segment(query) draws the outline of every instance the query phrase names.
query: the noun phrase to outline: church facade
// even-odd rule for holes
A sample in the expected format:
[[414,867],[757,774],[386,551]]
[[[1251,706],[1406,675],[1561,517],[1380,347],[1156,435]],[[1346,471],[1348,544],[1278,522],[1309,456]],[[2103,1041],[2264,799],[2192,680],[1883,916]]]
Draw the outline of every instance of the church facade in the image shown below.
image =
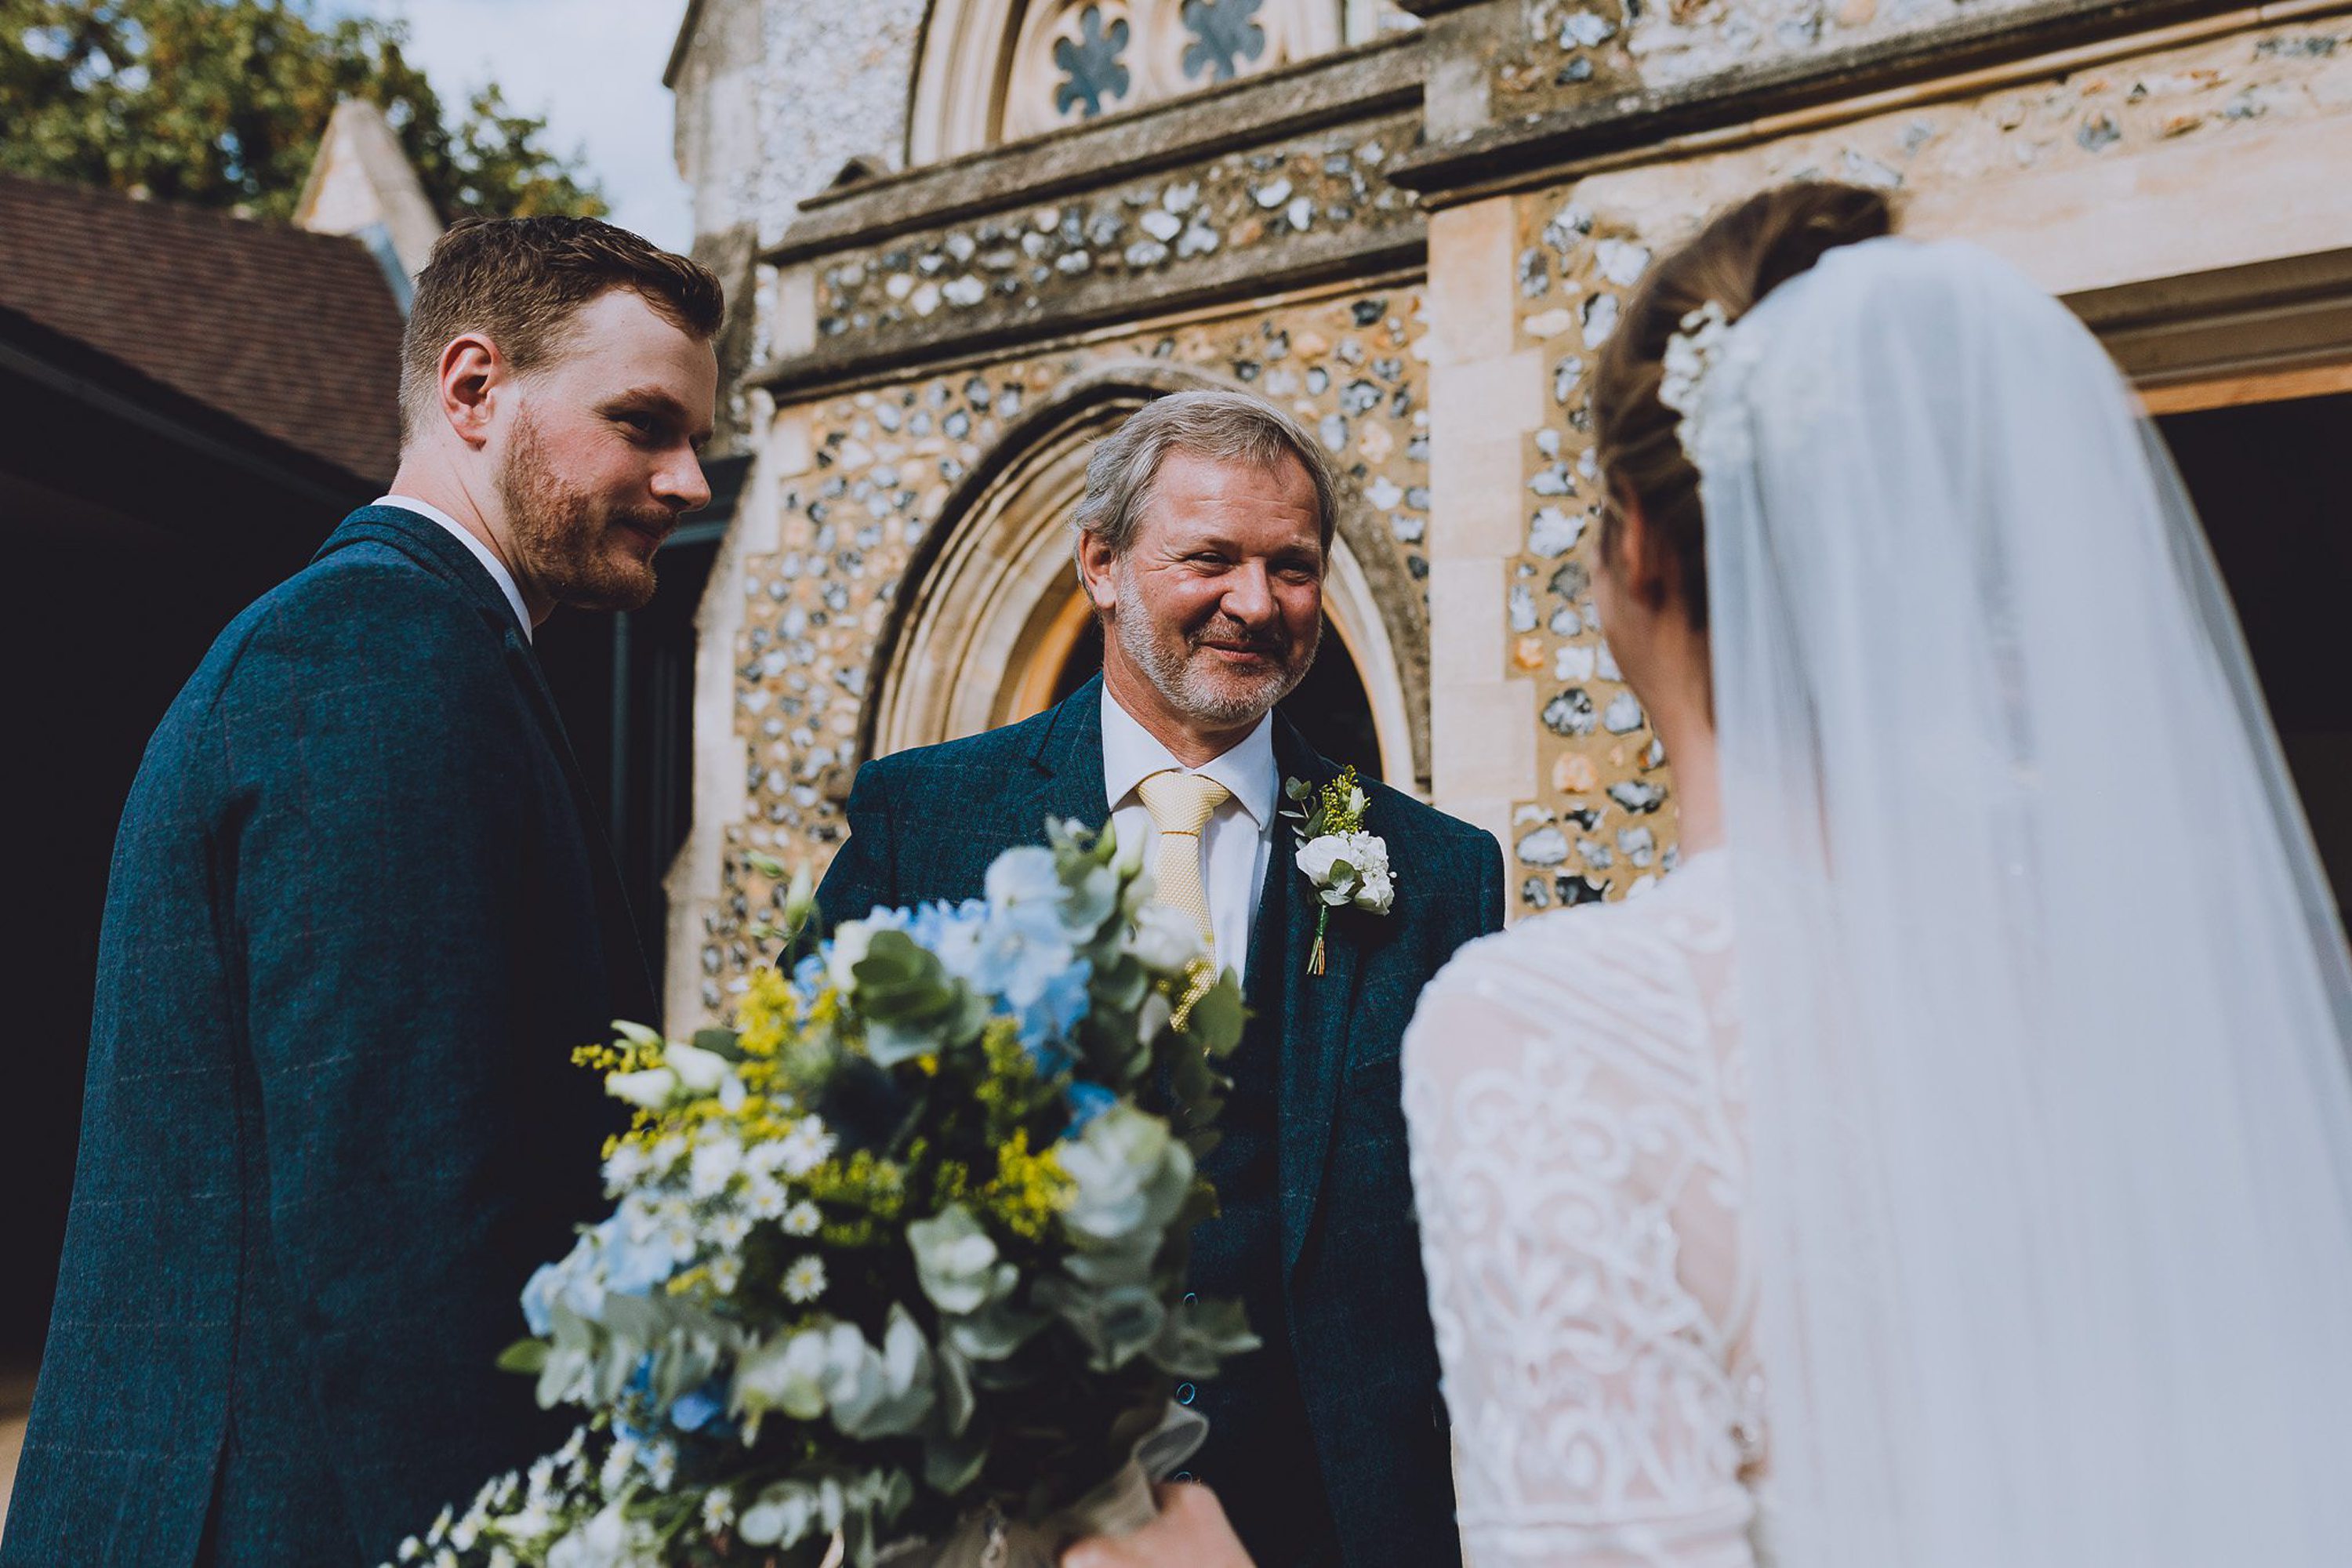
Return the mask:
[[[1787,179],[1840,178],[1894,190],[1908,233],[1970,237],[2013,259],[2095,326],[2159,416],[2204,512],[2341,895],[2352,859],[2352,702],[2298,630],[2352,584],[2352,530],[2340,525],[2352,404],[2352,3],[2118,0],[921,0],[833,6],[698,0],[671,59],[680,163],[696,190],[698,247],[740,297],[727,334],[728,440],[751,468],[698,614],[693,829],[670,873],[669,1022],[725,1011],[780,891],[746,867],[748,851],[820,869],[843,835],[842,802],[861,760],[1025,717],[1071,688],[1095,655],[1069,561],[1068,517],[1089,443],[1148,398],[1187,385],[1247,386],[1290,410],[1332,453],[1345,493],[1313,701],[1324,749],[1491,831],[1505,846],[1518,915],[1635,891],[1674,864],[1673,771],[1612,661],[1590,603],[1598,493],[1586,400],[1596,353],[1647,263],[1737,197]],[[2196,846],[2158,846],[2191,879]]]

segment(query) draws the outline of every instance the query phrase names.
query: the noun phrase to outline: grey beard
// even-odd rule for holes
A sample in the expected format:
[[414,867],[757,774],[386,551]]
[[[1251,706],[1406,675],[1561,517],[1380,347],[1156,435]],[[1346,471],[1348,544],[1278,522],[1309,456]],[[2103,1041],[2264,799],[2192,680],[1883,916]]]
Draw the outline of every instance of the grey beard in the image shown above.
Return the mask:
[[1320,633],[1319,617],[1303,658],[1270,678],[1257,689],[1244,693],[1220,692],[1198,674],[1188,659],[1158,641],[1128,566],[1120,565],[1118,581],[1118,593],[1114,631],[1123,652],[1171,706],[1195,721],[1223,727],[1255,722],[1294,689],[1312,664]]

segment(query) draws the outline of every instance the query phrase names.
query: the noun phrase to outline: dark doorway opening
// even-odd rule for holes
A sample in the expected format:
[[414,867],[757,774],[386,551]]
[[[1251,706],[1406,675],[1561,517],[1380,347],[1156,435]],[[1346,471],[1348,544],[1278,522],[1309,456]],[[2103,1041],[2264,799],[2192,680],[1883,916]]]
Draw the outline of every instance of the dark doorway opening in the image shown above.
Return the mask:
[[[664,994],[668,906],[664,879],[691,827],[693,764],[692,721],[697,613],[728,523],[707,513],[685,524],[666,542],[656,560],[658,584],[654,601],[639,611],[612,616],[558,610],[540,630],[535,645],[610,838],[658,996]],[[721,478],[714,462],[710,476],[716,491]]]
[[[1360,677],[1328,617],[1325,617],[1316,661],[1298,687],[1279,706],[1279,710],[1322,756],[1340,764],[1353,763],[1360,777],[1381,780],[1379,742],[1369,697]],[[1102,668],[1102,638],[1099,622],[1090,620],[1071,649],[1056,681],[1052,701],[1059,703]]]
[[2352,678],[2345,644],[2347,605],[2352,605],[2352,395],[2336,395],[2172,415],[2158,421],[2199,511],[2235,605],[2259,678],[2341,911],[2352,909]]

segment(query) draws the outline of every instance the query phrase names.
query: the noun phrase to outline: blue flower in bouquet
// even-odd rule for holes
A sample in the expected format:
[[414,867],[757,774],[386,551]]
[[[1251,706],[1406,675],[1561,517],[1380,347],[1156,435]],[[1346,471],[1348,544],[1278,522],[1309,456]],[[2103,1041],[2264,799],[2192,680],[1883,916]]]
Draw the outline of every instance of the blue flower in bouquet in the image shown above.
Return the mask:
[[1057,927],[1060,922],[1060,910],[1069,895],[1052,849],[1038,846],[1023,846],[1003,852],[990,867],[983,880],[987,904],[998,910],[1016,914],[1042,910],[1051,913]]
[[793,987],[800,1005],[804,1009],[811,1005],[827,983],[828,972],[824,957],[821,952],[811,952],[798,960],[793,970]]
[[1067,1058],[1054,1047],[1069,1039],[1088,1008],[1093,966],[1089,960],[1076,959],[1049,980],[1040,995],[1016,1014],[1021,1043],[1049,1075],[1066,1065]]
[[682,1258],[665,1237],[635,1234],[623,1210],[583,1234],[571,1253],[560,1261],[541,1266],[527,1283],[520,1300],[528,1325],[535,1336],[550,1332],[553,1305],[560,1303],[582,1318],[594,1318],[601,1311],[605,1295],[646,1296],[669,1279]]
[[670,1407],[671,1422],[681,1430],[721,1435],[731,1433],[735,1427],[724,1416],[730,1391],[729,1382],[725,1377],[715,1376],[703,1384],[680,1395]]
[[979,950],[988,915],[988,906],[980,900],[967,900],[954,906],[940,900],[921,906],[904,928],[914,942],[937,956],[949,974],[972,984],[977,969]]
[[1118,1102],[1118,1095],[1102,1085],[1085,1081],[1073,1081],[1066,1089],[1065,1098],[1070,1109],[1072,1119],[1062,1135],[1066,1139],[1077,1137],[1092,1121]]
[[1076,955],[1054,913],[1033,907],[992,910],[977,945],[971,984],[982,991],[1002,996],[1011,1009],[1019,1014],[1042,999],[1049,987],[1073,966]]

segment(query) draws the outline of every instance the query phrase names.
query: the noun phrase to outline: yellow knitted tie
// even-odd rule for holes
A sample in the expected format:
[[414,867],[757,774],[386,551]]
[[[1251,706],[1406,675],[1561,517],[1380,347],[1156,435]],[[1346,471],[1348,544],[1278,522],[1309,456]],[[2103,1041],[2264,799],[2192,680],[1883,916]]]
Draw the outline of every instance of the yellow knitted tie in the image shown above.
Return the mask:
[[1158,900],[1192,916],[1200,927],[1210,961],[1214,961],[1214,935],[1204,878],[1202,831],[1218,806],[1232,797],[1229,790],[1213,778],[1166,770],[1144,779],[1138,791],[1160,834],[1156,867]]

